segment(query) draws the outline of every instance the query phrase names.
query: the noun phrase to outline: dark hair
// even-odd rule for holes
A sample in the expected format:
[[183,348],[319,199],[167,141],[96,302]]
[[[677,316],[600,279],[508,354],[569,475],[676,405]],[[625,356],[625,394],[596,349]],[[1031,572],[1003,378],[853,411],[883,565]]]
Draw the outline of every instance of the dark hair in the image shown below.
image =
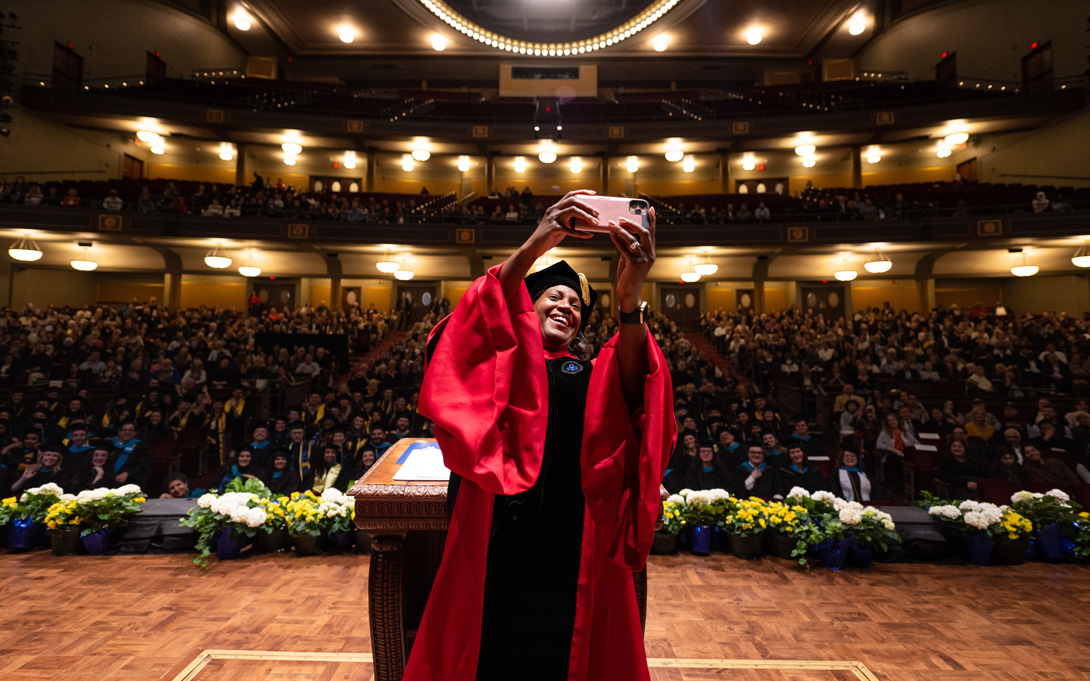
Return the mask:
[[579,359],[585,361],[591,358],[593,351],[592,347],[580,330],[569,345],[570,352]]
[[176,481],[180,481],[188,486],[189,482],[187,476],[181,473],[178,473],[168,476],[164,484],[168,489],[172,482]]

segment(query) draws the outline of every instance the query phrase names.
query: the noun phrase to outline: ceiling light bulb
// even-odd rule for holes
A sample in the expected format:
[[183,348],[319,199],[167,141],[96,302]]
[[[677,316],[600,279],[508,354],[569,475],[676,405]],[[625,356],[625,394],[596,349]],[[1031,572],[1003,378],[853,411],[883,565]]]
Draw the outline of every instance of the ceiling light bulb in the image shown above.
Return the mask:
[[252,19],[249,14],[239,8],[234,15],[234,24],[237,29],[241,31],[247,31],[251,29],[252,25]]
[[669,39],[665,36],[659,36],[654,39],[652,44],[653,48],[656,52],[664,52],[668,48],[669,44]]
[[864,263],[864,268],[868,273],[878,274],[888,272],[892,267],[892,262],[877,249],[876,249],[872,259]]
[[685,158],[682,164],[682,168],[685,173],[691,173],[695,171],[695,160],[690,156]]
[[70,265],[75,269],[79,271],[90,272],[98,268],[98,262],[91,260],[86,249],[82,249],[82,253],[80,258],[71,260]]
[[697,264],[693,267],[693,271],[700,276],[710,276],[716,273],[718,269],[718,265],[714,263],[705,262]]
[[803,166],[807,168],[813,168],[816,164],[816,156],[806,156],[803,160]]
[[943,147],[938,150],[936,154],[938,158],[946,158],[950,156],[952,152],[949,148]]
[[411,152],[412,159],[419,162],[425,162],[430,159],[431,153],[424,149],[416,149]]
[[292,156],[296,156],[300,154],[302,150],[302,146],[297,143],[293,142],[286,142],[282,144],[282,150],[287,154]]
[[684,153],[682,150],[675,148],[671,148],[665,152],[665,158],[668,162],[675,163],[681,161],[684,157]]
[[218,244],[212,250],[208,252],[204,258],[205,265],[215,269],[223,269],[230,266],[232,262],[231,258],[223,254]]
[[353,157],[346,157],[344,161],[343,160],[343,165],[345,169],[355,169],[357,166],[357,160]]
[[556,161],[557,157],[556,153],[552,151],[543,151],[539,153],[538,157],[541,162],[546,164],[550,164]]
[[225,161],[231,161],[234,157],[233,153],[229,150],[224,150],[219,153],[220,158]]
[[814,154],[816,150],[815,145],[811,144],[804,144],[795,147],[795,151],[796,155],[803,157],[810,156]]
[[850,35],[857,36],[861,34],[865,31],[867,24],[865,19],[861,17],[854,17],[848,24],[848,31]]
[[867,162],[871,164],[876,164],[881,161],[881,156],[877,153],[870,153],[866,158]]
[[969,137],[968,133],[962,132],[949,134],[943,139],[947,147],[955,147],[965,143]]
[[376,267],[381,273],[390,274],[400,270],[400,264],[390,259],[388,253],[384,258],[376,263]]
[[156,139],[160,138],[160,135],[154,132],[143,130],[136,132],[136,138],[142,142],[149,143]]
[[398,280],[402,281],[406,281],[411,280],[414,276],[414,272],[403,268],[394,272],[394,277]]
[[296,165],[297,161],[296,157],[289,156],[285,156],[283,159],[284,164],[288,166],[292,166]]
[[527,168],[527,165],[525,159],[521,157],[515,159],[514,165],[514,169],[516,173],[521,174],[525,172]]
[[574,157],[571,161],[570,166],[570,170],[572,174],[578,174],[582,172],[583,166],[581,161],[578,157]]
[[685,272],[681,273],[680,277],[682,281],[687,283],[691,283],[695,282],[699,280],[701,276],[698,272],[693,271],[691,272]]
[[758,28],[751,28],[747,30],[745,37],[748,45],[757,45],[763,40],[763,32]]
[[33,262],[42,258],[43,253],[36,243],[25,235],[23,238],[13,244],[8,250],[9,256],[16,260],[27,262]]
[[250,278],[258,276],[261,274],[261,268],[255,265],[253,256],[249,255],[244,265],[241,266],[237,269],[242,276]]
[[457,167],[460,172],[464,173],[469,171],[471,167],[471,162],[467,156],[461,156],[458,161]]
[[435,51],[441,52],[445,50],[448,44],[446,38],[440,36],[433,38],[432,42],[432,46]]
[[626,165],[626,169],[631,173],[636,173],[639,169],[640,166],[637,158],[633,156],[629,158]]
[[407,156],[402,160],[402,167],[403,171],[408,172],[412,172],[415,166],[411,157]]
[[339,38],[342,42],[347,44],[352,43],[355,39],[355,30],[350,27],[341,27],[339,30]]
[[755,160],[751,157],[744,157],[742,164],[743,169],[747,171],[752,171],[756,167]]

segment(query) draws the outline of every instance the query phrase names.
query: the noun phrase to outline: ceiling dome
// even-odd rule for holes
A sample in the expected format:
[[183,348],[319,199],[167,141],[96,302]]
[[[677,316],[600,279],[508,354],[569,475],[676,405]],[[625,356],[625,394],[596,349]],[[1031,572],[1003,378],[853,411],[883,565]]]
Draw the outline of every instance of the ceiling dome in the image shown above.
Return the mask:
[[516,40],[532,42],[567,42],[587,39],[608,31],[635,17],[653,4],[652,0],[446,0],[447,5],[466,19],[500,35]]

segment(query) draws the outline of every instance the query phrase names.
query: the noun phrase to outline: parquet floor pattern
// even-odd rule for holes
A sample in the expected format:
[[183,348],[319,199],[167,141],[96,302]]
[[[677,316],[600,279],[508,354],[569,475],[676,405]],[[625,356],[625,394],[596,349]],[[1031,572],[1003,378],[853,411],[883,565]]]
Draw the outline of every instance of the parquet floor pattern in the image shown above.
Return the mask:
[[[1090,679],[1090,567],[1035,564],[1000,568],[882,564],[867,572],[816,570],[810,575],[776,558],[745,562],[721,554],[707,558],[679,555],[653,558],[649,570],[648,658],[714,660],[833,660],[862,662],[879,681],[936,681],[974,679],[1001,681]],[[39,552],[27,555],[0,555],[0,677],[3,681],[175,679],[204,649],[369,653],[366,594],[368,557],[352,555],[297,559],[287,554],[212,564],[206,572],[196,569],[184,555],[55,558]],[[354,661],[283,661],[215,659],[197,674],[196,681],[307,679],[368,681],[371,677],[370,663]],[[653,681],[701,681],[728,678],[737,681],[845,681],[858,677],[846,670],[683,668],[652,666]]]

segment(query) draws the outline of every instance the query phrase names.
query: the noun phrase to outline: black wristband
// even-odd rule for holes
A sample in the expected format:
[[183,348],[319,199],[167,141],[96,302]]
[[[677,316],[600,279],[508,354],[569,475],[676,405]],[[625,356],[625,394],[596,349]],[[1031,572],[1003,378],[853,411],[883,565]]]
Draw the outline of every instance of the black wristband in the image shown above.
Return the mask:
[[636,310],[632,312],[624,312],[618,305],[619,319],[621,323],[630,324],[642,324],[646,323],[648,305],[646,301],[641,301]]

